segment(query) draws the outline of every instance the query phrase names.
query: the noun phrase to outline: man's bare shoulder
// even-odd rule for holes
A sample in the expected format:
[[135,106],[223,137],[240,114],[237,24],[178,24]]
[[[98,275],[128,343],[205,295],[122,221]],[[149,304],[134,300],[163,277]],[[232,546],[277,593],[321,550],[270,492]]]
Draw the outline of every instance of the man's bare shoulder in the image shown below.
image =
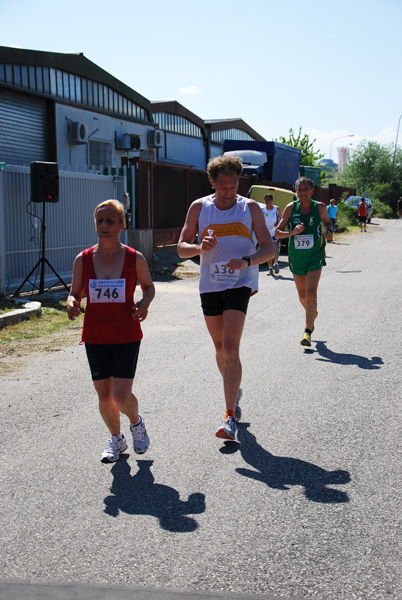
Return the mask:
[[326,204],[322,202],[318,202],[317,200],[317,206],[320,214],[323,214],[327,212],[327,208],[328,208]]
[[204,201],[204,198],[199,198],[195,200],[191,203],[191,207],[193,205],[202,205]]
[[199,198],[195,200],[190,204],[189,211],[188,209],[189,214],[199,214],[203,205],[203,198]]
[[255,210],[257,209],[261,211],[261,205],[258,203],[253,199],[246,198],[248,206],[249,206],[251,210]]
[[285,206],[284,213],[286,212],[286,213],[291,211],[293,207],[294,202],[293,201],[289,203]]

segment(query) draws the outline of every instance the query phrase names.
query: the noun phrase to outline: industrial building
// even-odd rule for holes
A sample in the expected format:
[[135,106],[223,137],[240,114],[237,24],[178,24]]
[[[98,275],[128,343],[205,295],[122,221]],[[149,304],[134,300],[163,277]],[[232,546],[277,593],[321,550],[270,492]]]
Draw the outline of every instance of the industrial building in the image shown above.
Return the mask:
[[[69,279],[74,256],[82,249],[95,241],[92,219],[93,208],[104,199],[115,197],[125,203],[129,225],[125,235],[125,242],[140,249],[148,259],[152,256],[153,246],[176,242],[189,204],[197,197],[210,192],[209,182],[205,170],[209,157],[221,154],[225,138],[263,140],[261,136],[240,119],[204,121],[176,102],[152,102],[86,58],[82,53],[66,54],[6,47],[0,47],[0,292],[20,286],[35,260],[38,249],[38,232],[42,218],[39,206],[30,205],[30,165],[35,162],[55,162],[58,166],[60,191],[57,204],[48,206],[46,212],[47,252],[58,273]],[[46,279],[52,283],[52,274],[47,268]]]

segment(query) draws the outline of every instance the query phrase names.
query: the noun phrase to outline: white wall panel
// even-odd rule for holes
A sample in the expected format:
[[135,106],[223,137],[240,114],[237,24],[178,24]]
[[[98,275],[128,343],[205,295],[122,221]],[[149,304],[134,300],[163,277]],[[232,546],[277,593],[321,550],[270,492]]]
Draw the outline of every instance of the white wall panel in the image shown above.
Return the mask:
[[[71,280],[71,275],[74,258],[82,250],[97,242],[93,216],[94,208],[102,201],[111,198],[116,198],[122,201],[125,187],[125,177],[106,176],[59,171],[59,203],[30,203],[30,167],[7,166],[0,173],[0,252],[1,268],[0,289],[1,293],[10,293],[19,286],[40,258],[43,207],[45,211],[45,256],[52,266],[68,285]],[[45,269],[45,278],[46,286],[52,285],[57,279],[46,264]],[[35,281],[35,272],[24,289],[27,292]],[[35,283],[39,284],[40,271]]]

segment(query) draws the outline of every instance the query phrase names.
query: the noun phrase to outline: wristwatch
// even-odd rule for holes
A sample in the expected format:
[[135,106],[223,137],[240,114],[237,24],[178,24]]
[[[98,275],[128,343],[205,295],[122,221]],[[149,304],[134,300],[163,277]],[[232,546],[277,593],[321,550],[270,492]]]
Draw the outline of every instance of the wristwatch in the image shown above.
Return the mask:
[[244,260],[248,262],[248,266],[252,265],[251,264],[251,261],[249,256],[244,256],[243,255],[242,260]]

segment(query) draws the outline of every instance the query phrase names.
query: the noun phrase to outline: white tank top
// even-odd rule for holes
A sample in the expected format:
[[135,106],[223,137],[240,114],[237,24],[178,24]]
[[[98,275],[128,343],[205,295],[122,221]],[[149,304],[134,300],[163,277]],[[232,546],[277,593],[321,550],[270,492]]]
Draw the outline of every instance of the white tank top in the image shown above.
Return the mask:
[[219,242],[211,251],[200,255],[200,276],[199,287],[200,293],[221,291],[245,286],[251,288],[251,293],[255,293],[258,289],[258,282],[259,266],[251,266],[247,268],[238,270],[230,270],[224,265],[232,259],[255,254],[256,250],[252,237],[252,219],[248,203],[248,199],[238,195],[236,202],[230,210],[219,210],[215,205],[212,195],[202,198],[202,206],[199,217],[198,226],[198,238],[200,243],[204,236],[208,234],[208,229],[213,230]]
[[274,235],[276,226],[279,221],[277,207],[274,205],[272,209],[268,209],[265,207],[261,208],[264,215],[267,227],[272,237]]

